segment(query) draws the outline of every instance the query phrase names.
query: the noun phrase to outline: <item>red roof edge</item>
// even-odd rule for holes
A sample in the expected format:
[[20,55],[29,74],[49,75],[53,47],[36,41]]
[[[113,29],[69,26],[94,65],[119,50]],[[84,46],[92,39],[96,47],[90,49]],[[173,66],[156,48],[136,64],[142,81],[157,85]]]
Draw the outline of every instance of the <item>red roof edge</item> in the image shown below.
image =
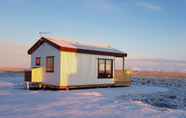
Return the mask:
[[45,42],[49,44],[57,49],[60,49],[60,46],[55,43],[54,43],[46,38],[45,37],[41,37],[28,51],[29,56],[30,55],[38,48]]
[[42,37],[28,50],[28,54],[30,55],[38,48],[44,43],[45,43],[45,42],[49,44],[55,48],[62,51],[73,52],[81,53],[90,54],[102,55],[109,56],[123,57],[127,57],[127,53],[119,53],[113,52],[101,51],[91,50],[83,49],[79,49],[67,47],[63,47],[51,41],[44,37]]

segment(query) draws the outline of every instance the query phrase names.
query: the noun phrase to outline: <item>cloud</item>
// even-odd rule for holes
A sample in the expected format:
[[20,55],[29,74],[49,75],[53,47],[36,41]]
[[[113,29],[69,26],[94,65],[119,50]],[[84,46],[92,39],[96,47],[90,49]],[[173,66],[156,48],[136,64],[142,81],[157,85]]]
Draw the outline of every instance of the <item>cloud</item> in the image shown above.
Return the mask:
[[138,2],[137,1],[136,6],[142,7],[149,10],[156,11],[160,11],[161,9],[162,8],[158,5],[155,5],[150,3],[144,2]]
[[115,8],[111,1],[109,0],[84,0],[84,6],[87,8],[95,10],[101,12],[109,12],[113,11],[114,7]]

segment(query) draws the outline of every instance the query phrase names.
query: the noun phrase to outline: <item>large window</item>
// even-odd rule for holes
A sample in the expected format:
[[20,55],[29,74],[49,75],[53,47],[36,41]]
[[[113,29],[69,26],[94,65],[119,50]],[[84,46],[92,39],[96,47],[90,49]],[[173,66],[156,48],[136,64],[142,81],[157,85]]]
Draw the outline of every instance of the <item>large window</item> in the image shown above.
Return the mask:
[[54,72],[54,56],[47,56],[46,59],[46,72]]
[[99,58],[98,61],[98,78],[112,78],[113,76],[113,60],[111,59],[105,59]]
[[40,63],[41,59],[40,57],[36,57],[35,60],[35,64],[36,66],[40,66],[40,65],[41,61]]

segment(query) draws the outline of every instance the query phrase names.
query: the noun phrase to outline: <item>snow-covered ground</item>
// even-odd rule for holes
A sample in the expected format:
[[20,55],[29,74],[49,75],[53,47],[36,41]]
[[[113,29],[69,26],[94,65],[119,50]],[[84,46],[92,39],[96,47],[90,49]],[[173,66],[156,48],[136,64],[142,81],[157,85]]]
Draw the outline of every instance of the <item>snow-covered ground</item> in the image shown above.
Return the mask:
[[41,118],[169,118],[185,118],[186,114],[184,110],[178,109],[173,109],[156,107],[139,100],[140,99],[134,99],[134,95],[137,98],[141,98],[142,95],[150,96],[154,94],[161,93],[166,93],[169,91],[169,87],[165,87],[142,85],[138,85],[136,84],[130,87],[111,88],[89,89],[78,90],[66,91],[50,91],[42,90],[36,91],[24,90],[21,86],[23,80],[23,76],[18,74],[0,74],[0,118],[36,118],[40,117]]
[[142,85],[151,86],[164,87],[168,88],[168,91],[166,92],[159,92],[152,94],[148,95],[144,94],[142,94],[139,96],[132,96],[133,100],[139,100],[152,105],[160,107],[164,107],[174,109],[179,109],[186,110],[186,79],[176,78],[163,78],[165,79],[159,78],[144,78],[146,79],[140,78],[142,79],[137,78],[133,78],[133,84],[139,86],[144,86]]

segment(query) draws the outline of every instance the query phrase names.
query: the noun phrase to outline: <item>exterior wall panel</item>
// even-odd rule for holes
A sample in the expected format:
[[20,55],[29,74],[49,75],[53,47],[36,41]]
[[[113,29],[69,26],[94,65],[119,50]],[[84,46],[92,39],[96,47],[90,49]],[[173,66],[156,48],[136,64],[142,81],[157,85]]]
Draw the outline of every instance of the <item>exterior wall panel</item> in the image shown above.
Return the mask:
[[[114,57],[112,56],[106,56],[98,55],[86,54],[70,52],[66,52],[62,51],[61,54],[61,77],[60,86],[65,86],[69,85],[70,86],[77,85],[81,85],[98,84],[111,84],[113,83],[113,79],[103,78],[105,79],[98,79],[98,72],[97,74],[98,68],[98,62],[97,64],[98,58],[113,59],[114,62]],[[113,66],[114,68],[114,65]],[[114,69],[113,70],[114,72]]]
[[123,70],[123,58],[121,57],[116,57],[115,60],[115,70]]
[[[60,75],[60,51],[55,48],[52,46],[46,43],[43,43],[37,50],[32,53],[31,58],[31,66],[32,68],[37,67],[41,67],[43,71],[43,83],[47,84],[54,85],[58,86],[59,85]],[[45,67],[46,69],[46,56],[54,56],[54,72],[46,72]],[[40,66],[36,66],[35,63],[35,58],[37,57],[41,57],[41,64]]]

